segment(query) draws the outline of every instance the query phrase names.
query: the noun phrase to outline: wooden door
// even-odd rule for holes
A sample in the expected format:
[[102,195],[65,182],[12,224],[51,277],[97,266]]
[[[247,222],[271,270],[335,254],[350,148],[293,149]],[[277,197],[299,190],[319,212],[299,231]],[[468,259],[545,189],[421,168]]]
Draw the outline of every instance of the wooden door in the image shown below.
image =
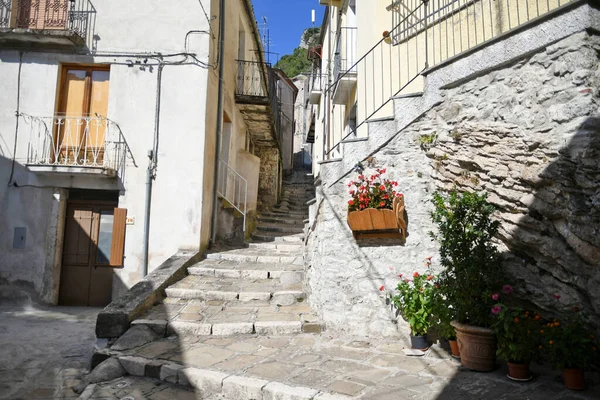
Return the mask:
[[70,165],[86,165],[101,166],[103,162],[106,137],[109,83],[109,71],[107,67],[72,67],[66,66],[63,70],[57,115],[55,123],[55,145],[58,161]]
[[[60,305],[103,307],[110,303],[112,292],[113,266],[122,266],[122,255],[124,240],[124,228],[126,213],[122,213],[111,204],[96,204],[73,202],[68,205],[66,218],[59,297]],[[116,264],[114,260],[120,248],[121,263]],[[119,232],[117,238],[114,232]]]

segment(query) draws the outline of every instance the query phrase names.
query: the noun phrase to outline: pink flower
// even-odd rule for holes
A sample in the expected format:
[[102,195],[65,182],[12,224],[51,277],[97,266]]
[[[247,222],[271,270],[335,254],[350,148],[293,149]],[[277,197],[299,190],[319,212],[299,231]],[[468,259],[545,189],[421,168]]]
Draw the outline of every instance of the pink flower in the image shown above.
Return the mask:
[[389,270],[392,271],[393,271],[393,267],[389,267]]
[[382,285],[379,289],[380,291],[384,291],[385,287]]
[[418,272],[414,272],[413,276],[414,278],[418,278],[419,277],[419,273]]
[[499,295],[500,294],[496,293],[491,296],[494,301],[498,301],[499,297]]
[[513,292],[513,290],[514,290],[512,286],[508,284],[506,284],[502,287],[502,291],[506,294],[509,294]]
[[377,172],[380,172],[382,174],[386,173],[386,169],[384,168],[379,171]]
[[502,308],[500,305],[497,305],[493,306],[491,310],[494,315],[495,315],[499,314]]
[[409,283],[411,281],[408,279],[404,279],[405,284],[406,283]]
[[427,278],[428,281],[430,281],[434,279],[434,276],[433,275],[429,275]]
[[354,201],[353,200],[349,200],[348,203],[348,205],[353,205],[354,203]]
[[363,180],[364,180],[364,175],[360,174],[362,175],[358,175],[358,179]]
[[402,278],[403,274],[401,273],[397,276],[400,278]]

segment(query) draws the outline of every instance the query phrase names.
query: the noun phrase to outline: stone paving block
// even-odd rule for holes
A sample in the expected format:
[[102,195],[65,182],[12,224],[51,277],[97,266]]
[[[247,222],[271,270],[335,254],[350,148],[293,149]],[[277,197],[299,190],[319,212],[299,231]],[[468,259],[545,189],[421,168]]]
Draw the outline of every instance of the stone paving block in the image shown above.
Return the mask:
[[304,292],[296,291],[279,291],[272,294],[271,304],[274,304],[282,306],[289,306],[296,303],[299,299],[303,299],[305,296]]
[[329,372],[316,369],[308,369],[303,371],[299,374],[295,376],[290,379],[290,383],[295,384],[306,387],[309,387],[317,389],[325,389],[337,379],[337,374]]
[[259,349],[258,342],[257,338],[250,338],[252,339],[243,340],[235,342],[226,347],[228,349],[237,352],[250,353],[254,352]]
[[213,300],[229,301],[233,301],[238,299],[238,292],[231,292],[211,290],[212,291],[206,291],[204,294],[204,299],[208,301]]
[[296,284],[297,283],[302,282],[304,278],[304,274],[303,272],[295,271],[284,271],[279,277],[279,282],[284,285]]
[[161,336],[165,335],[166,331],[167,321],[166,319],[137,319],[131,322],[132,326],[139,325],[144,325],[148,327]]
[[118,359],[125,370],[126,370],[129,375],[138,376],[145,376],[145,369],[146,365],[151,361],[143,357],[128,356],[123,356]]
[[215,269],[213,268],[199,267],[190,267],[189,269],[188,267],[188,272],[190,275],[203,276],[215,276]]
[[144,376],[151,378],[158,379],[160,379],[160,371],[162,368],[163,363],[159,361],[155,360],[150,362],[145,365],[145,371]]
[[190,365],[201,368],[206,368],[225,360],[234,355],[234,352],[229,350],[217,347],[200,345],[202,346],[196,346],[183,353],[183,360],[186,365]]
[[354,382],[338,380],[328,386],[327,390],[351,396],[356,396],[360,394],[364,390],[365,386]]
[[161,367],[159,379],[165,381],[172,383],[178,383],[178,374],[179,370],[183,369],[185,367],[179,364],[170,363],[166,363]]
[[239,295],[239,300],[240,302],[261,301],[268,301],[271,297],[271,293],[269,292],[240,292]]
[[305,333],[313,333],[317,334],[322,332],[323,328],[321,324],[317,323],[303,323],[302,326],[302,331]]
[[247,400],[262,400],[263,398],[262,388],[268,384],[269,382],[265,380],[258,379],[239,376],[230,376],[223,381],[223,388],[222,393],[226,399]]
[[212,335],[220,336],[224,336],[244,334],[252,334],[254,331],[254,327],[252,323],[216,323],[212,325]]
[[224,278],[241,278],[241,272],[240,270],[226,269],[215,269],[215,274],[214,272],[215,277]]
[[286,335],[290,334],[301,333],[302,329],[302,325],[300,321],[256,321],[254,325],[256,333],[262,335]]
[[251,375],[260,377],[266,379],[279,381],[284,379],[288,377],[297,367],[293,365],[288,363],[278,362],[267,362],[258,364],[248,370],[247,373]]
[[302,387],[293,387],[277,382],[271,382],[263,388],[263,400],[312,400],[319,392],[314,389]]
[[178,380],[180,384],[190,386],[196,389],[197,393],[203,396],[206,396],[221,392],[224,379],[228,377],[228,375],[220,372],[195,368],[185,368],[178,371]]
[[214,367],[220,370],[225,371],[240,371],[252,366],[259,362],[264,360],[263,356],[251,355],[247,355],[245,354],[228,359],[222,362],[215,365]]
[[320,393],[315,396],[313,400],[350,400],[354,397],[349,397],[344,395],[338,394],[324,393]]
[[268,279],[269,277],[269,271],[265,270],[241,270],[241,277],[245,279]]
[[169,334],[186,335],[192,336],[205,335],[211,335],[212,324],[180,321],[173,321],[168,324],[167,330]]

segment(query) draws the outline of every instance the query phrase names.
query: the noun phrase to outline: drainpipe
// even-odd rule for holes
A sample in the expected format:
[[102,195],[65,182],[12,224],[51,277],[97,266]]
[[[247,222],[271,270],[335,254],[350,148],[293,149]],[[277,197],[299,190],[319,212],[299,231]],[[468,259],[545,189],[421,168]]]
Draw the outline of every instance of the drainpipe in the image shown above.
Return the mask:
[[225,30],[225,0],[220,0],[220,10],[219,14],[220,19],[219,24],[219,64],[218,87],[217,112],[216,142],[215,146],[214,169],[213,182],[214,180],[213,197],[213,205],[211,227],[211,231],[210,246],[214,245],[216,241],[217,219],[217,203],[218,199],[217,192],[217,184],[219,176],[219,165],[221,141],[222,129],[223,93],[224,66]]
[[[325,161],[325,157],[330,158],[331,156],[327,154],[330,150],[331,140],[330,136],[331,134],[331,102],[332,92],[330,89],[326,98],[327,105],[326,110],[327,115],[326,122],[327,126],[326,133],[323,138],[323,161]],[[330,10],[330,16],[328,24],[328,51],[327,74],[329,83],[328,85],[330,88],[333,81],[332,72],[332,56],[332,42],[331,38],[332,32],[332,23],[333,19],[332,6],[328,6]]]
[[148,274],[149,254],[150,217],[151,215],[151,201],[153,180],[156,178],[157,158],[159,139],[160,111],[162,73],[164,65],[160,60],[157,75],[157,80],[154,135],[152,150],[148,150],[148,155],[149,161],[146,174],[146,192],[144,218],[144,235],[142,261],[142,277],[144,277]]

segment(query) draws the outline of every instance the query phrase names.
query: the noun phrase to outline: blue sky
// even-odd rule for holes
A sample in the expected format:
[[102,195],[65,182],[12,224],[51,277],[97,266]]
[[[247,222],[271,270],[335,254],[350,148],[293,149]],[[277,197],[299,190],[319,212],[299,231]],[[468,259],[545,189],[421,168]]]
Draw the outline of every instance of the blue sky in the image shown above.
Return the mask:
[[[325,11],[325,7],[320,5],[318,0],[252,0],[257,21],[262,35],[263,21],[263,17],[267,17],[267,26],[269,30],[270,44],[270,51],[273,53],[279,53],[279,57],[292,53],[294,49],[299,45],[302,33],[307,28],[312,26],[311,21],[311,9],[316,10],[316,19],[315,26],[320,26]],[[277,60],[277,54],[270,54],[270,61],[274,64]]]

